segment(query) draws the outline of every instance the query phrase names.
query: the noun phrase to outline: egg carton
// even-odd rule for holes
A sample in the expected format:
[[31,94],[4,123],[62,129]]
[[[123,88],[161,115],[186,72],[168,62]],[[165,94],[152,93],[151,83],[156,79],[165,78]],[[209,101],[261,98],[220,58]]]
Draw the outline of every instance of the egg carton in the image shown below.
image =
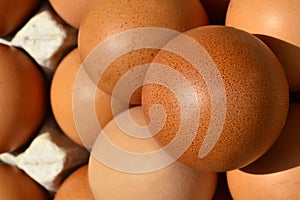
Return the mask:
[[[89,157],[89,152],[84,148],[71,141],[62,131],[56,123],[51,113],[51,108],[49,108],[48,114],[42,126],[38,132],[36,137],[32,139],[31,143],[27,146],[23,152],[9,152],[0,154],[0,161],[12,165],[16,166],[23,171],[49,191],[53,192],[57,191],[62,182],[69,173],[87,162]],[[31,19],[20,29],[13,35],[8,37],[0,38],[0,43],[11,46],[23,49],[41,67],[45,75],[47,83],[49,88],[54,71],[62,58],[73,48],[77,45],[77,30],[69,26],[58,17],[49,4],[45,2]]]

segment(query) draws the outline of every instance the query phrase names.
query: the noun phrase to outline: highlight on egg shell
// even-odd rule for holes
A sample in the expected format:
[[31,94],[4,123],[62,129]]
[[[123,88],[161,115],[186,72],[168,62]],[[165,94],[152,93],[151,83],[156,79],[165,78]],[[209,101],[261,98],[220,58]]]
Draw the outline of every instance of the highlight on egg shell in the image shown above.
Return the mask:
[[[136,170],[122,171],[113,167],[117,165],[121,168],[139,168],[150,167],[163,160],[168,158],[168,154],[156,153],[161,147],[152,137],[144,138],[147,134],[147,129],[140,129],[140,131],[135,133],[136,137],[131,136],[136,129],[132,129],[131,125],[136,123],[137,127],[145,125],[144,114],[141,107],[135,107],[123,112],[117,116],[106,126],[98,137],[91,153],[89,164],[89,182],[95,199],[99,200],[106,199],[114,200],[125,199],[123,200],[136,199],[167,200],[180,200],[184,199],[195,200],[201,199],[206,200],[212,199],[217,183],[217,173],[204,173],[188,167],[178,162],[175,162],[168,166],[152,172],[146,173],[130,173]],[[109,165],[112,161],[116,164]]]
[[[111,95],[116,84],[125,73],[139,65],[147,64],[151,61],[160,49],[152,48],[134,49],[135,42],[140,42],[141,38],[125,38],[121,41],[110,40],[114,35],[139,28],[153,27],[171,29],[178,32],[182,32],[196,27],[208,24],[207,16],[200,1],[196,0],[168,0],[162,1],[150,0],[146,1],[134,0],[129,1],[125,0],[102,0],[100,1],[93,1],[89,8],[88,8],[80,25],[78,39],[78,47],[82,61],[89,58],[97,46],[109,40],[105,50],[109,54],[118,55],[105,71],[98,81],[98,77],[94,78],[95,73],[99,68],[86,67],[87,73],[96,84],[105,92]],[[141,101],[140,88],[131,97],[130,103],[140,105]],[[106,54],[102,54],[97,50],[98,59],[105,58]],[[123,47],[132,51],[126,53],[122,52]]]
[[[90,149],[96,138],[99,133],[92,128],[89,117],[91,115],[76,115],[73,111],[73,106],[79,109],[80,114],[84,110],[90,113],[97,119],[97,123],[100,127],[104,127],[113,117],[111,106],[112,97],[105,93],[96,87],[95,87],[93,82],[89,78],[81,64],[81,60],[77,48],[75,48],[62,60],[54,74],[51,84],[50,95],[52,111],[59,126],[70,139],[79,145],[84,146]],[[75,118],[83,127],[76,127]],[[76,88],[76,98],[73,99],[73,89]],[[81,135],[79,134],[77,129],[80,129]],[[92,106],[92,110],[87,109]],[[122,111],[122,109],[115,114],[117,114]],[[81,75],[78,80],[78,74]],[[90,103],[94,105],[87,105]]]
[[264,1],[254,0],[231,0],[226,15],[226,26],[229,26],[244,30],[256,35],[269,46],[281,62],[284,68],[291,91],[300,91],[300,55],[299,57],[300,49],[300,27],[299,23],[300,17],[300,1],[296,0],[285,1],[277,0],[268,0]]
[[93,0],[75,0],[77,1],[71,0],[62,0],[64,1],[56,0],[49,0],[49,2],[52,7],[61,18],[67,23],[76,29],[79,29],[81,21],[86,11],[86,10]]
[[[147,118],[147,122],[154,126],[149,127],[155,138],[171,154],[187,165],[205,171],[226,171],[239,168],[249,164],[257,159],[269,149],[278,137],[284,125],[288,110],[289,97],[288,86],[285,74],[279,61],[268,47],[261,41],[249,33],[233,28],[221,26],[208,26],[197,28],[186,32],[171,40],[156,56],[147,71],[142,92],[142,106]],[[151,123],[158,118],[166,120],[159,123]],[[181,53],[176,54],[175,49]]]
[[1,95],[0,100],[0,113],[1,117],[0,126],[0,153],[14,151],[27,143],[32,138],[43,121],[46,110],[46,85],[44,76],[39,67],[30,57],[20,50],[16,48],[0,44],[0,84],[0,91]]

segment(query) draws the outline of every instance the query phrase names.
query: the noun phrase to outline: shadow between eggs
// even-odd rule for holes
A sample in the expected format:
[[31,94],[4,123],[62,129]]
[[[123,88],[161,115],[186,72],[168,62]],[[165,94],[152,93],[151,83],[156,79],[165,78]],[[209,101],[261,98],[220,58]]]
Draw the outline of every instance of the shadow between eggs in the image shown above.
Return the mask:
[[274,53],[278,58],[282,64],[286,74],[290,87],[290,106],[288,115],[286,123],[279,137],[270,150],[266,153],[260,158],[253,163],[239,170],[247,173],[256,174],[268,174],[285,171],[300,166],[300,123],[298,122],[300,118],[300,80],[299,76],[300,70],[300,47],[298,47],[282,40],[264,35],[256,34],[254,35],[264,42]]
[[[291,92],[290,95],[290,103],[300,103],[300,91],[298,92]],[[300,77],[300,74],[299,75]]]
[[247,173],[254,174],[267,174],[285,171],[300,166],[300,125],[299,121],[300,117],[300,103],[296,104],[290,104],[289,112],[286,123],[279,137],[269,151],[260,158],[253,163],[239,170]]
[[290,88],[290,92],[291,91],[295,92],[296,91],[300,92],[300,47],[297,46],[287,42],[273,37],[260,34],[253,34],[265,43],[273,52],[280,61],[286,74]]

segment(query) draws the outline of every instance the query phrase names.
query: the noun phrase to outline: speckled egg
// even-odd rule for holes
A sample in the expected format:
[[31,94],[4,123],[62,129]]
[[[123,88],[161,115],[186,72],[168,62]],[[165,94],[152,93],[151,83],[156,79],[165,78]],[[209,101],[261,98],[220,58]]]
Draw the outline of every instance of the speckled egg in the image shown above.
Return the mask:
[[[150,0],[146,1],[134,0],[104,0],[92,2],[83,19],[79,29],[78,44],[80,55],[83,60],[90,56],[92,52],[99,54],[94,62],[98,62],[102,63],[106,61],[111,55],[115,55],[134,44],[142,41],[138,38],[125,37],[121,42],[117,42],[112,39],[116,34],[138,28],[147,27],[155,27],[166,28],[182,32],[199,26],[208,24],[207,15],[199,0],[188,0],[184,1],[178,0],[168,0],[162,1]],[[151,62],[153,58],[158,51],[158,49],[145,46],[141,49],[136,49],[132,48],[130,52],[120,53],[117,58],[110,62],[108,67],[100,78],[100,88],[109,94],[112,94],[114,88],[119,79],[127,72],[137,66]],[[101,56],[101,53],[94,52],[96,47],[103,43],[106,40],[110,40],[105,50],[110,56]],[[130,103],[136,104],[140,104],[140,93],[138,90],[131,98]],[[94,74],[93,70],[87,70],[89,74]],[[158,33],[157,38],[161,37]],[[97,77],[94,82],[98,81]]]
[[205,26],[188,31],[169,42],[157,55],[148,69],[145,79],[142,95],[142,107],[147,116],[147,120],[155,137],[173,156],[189,166],[206,171],[226,171],[242,167],[256,160],[269,149],[278,137],[284,125],[288,110],[289,97],[288,86],[285,74],[279,61],[268,47],[261,41],[249,33],[233,28],[222,26]]
[[271,48],[282,63],[286,73],[291,91],[300,91],[300,59],[299,55],[300,51],[300,27],[299,23],[300,17],[300,1],[296,0],[285,1],[275,0],[268,0],[264,1],[254,0],[256,1],[248,0],[231,0],[226,15],[226,25],[238,28],[257,35],[261,39]]

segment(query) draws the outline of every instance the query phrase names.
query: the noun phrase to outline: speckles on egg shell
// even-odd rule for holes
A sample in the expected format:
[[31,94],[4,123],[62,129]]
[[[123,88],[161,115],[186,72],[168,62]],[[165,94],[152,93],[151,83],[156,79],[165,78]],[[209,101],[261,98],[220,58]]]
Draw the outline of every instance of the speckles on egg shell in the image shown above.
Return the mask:
[[[180,159],[190,166],[207,171],[225,171],[241,167],[254,161],[269,149],[279,135],[285,121],[288,107],[288,88],[286,79],[280,63],[268,48],[256,38],[250,34],[233,28],[218,26],[211,26],[209,27],[200,27],[192,30],[185,33],[201,45],[205,49],[216,65],[223,80],[226,92],[226,115],[224,127],[220,137],[217,143],[207,156],[201,159],[198,158],[198,152],[203,144],[203,139],[207,132],[205,128],[210,123],[211,113],[209,109],[211,98],[206,103],[202,102],[199,105],[203,112],[199,114],[201,123],[196,139],[187,151]],[[154,60],[155,62],[159,58],[166,65],[170,66],[184,74],[191,83],[196,83],[195,87],[198,92],[206,87],[205,83],[202,85],[192,79],[200,79],[201,75],[194,75],[198,72],[191,72],[190,68],[184,66],[179,58],[173,59],[168,59],[169,55],[161,51]],[[170,140],[175,135],[174,130],[166,133],[164,130],[160,133]],[[151,93],[157,89],[153,85],[151,90],[143,89],[143,94]],[[151,105],[153,100],[145,98],[144,102]],[[179,117],[175,119],[177,123],[181,123]],[[166,101],[171,104],[170,98],[162,101]],[[209,93],[198,93],[204,95],[209,96]],[[167,110],[174,115],[174,110]],[[172,105],[168,105],[168,108],[172,108]],[[152,76],[147,74],[146,78]]]
[[88,54],[98,43],[111,36],[118,33],[135,28],[144,27],[162,27],[177,30],[181,32],[199,26],[208,24],[208,20],[205,12],[200,2],[196,0],[186,1],[171,0],[161,1],[150,0],[146,1],[133,0],[129,1],[121,0],[104,0],[100,1],[95,1],[87,11],[79,30],[79,47],[82,59],[84,59]]

